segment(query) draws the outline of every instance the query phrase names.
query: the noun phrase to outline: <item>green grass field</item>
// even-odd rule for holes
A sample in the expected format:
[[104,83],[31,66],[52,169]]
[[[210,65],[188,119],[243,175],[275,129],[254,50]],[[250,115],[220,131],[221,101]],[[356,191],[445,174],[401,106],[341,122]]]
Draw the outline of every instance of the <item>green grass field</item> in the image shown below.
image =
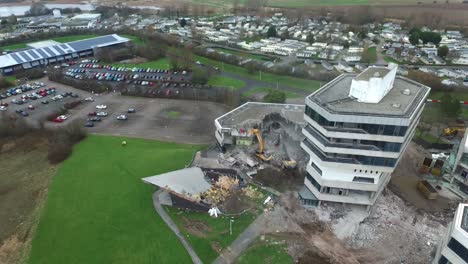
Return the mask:
[[161,69],[169,70],[170,68],[170,63],[169,59],[165,58],[164,58],[154,61],[150,61],[142,63],[137,64],[121,63],[116,63],[110,64],[117,67],[121,67],[134,68],[134,67],[141,68]]
[[369,59],[370,63],[375,63],[377,60],[377,54],[376,47],[369,47],[367,50],[367,51],[369,54]]
[[399,61],[395,59],[388,56],[384,56],[384,60],[389,63],[401,64],[401,61]]
[[[268,87],[256,87],[246,92],[242,93],[243,96],[248,97],[249,97],[256,94],[263,93],[268,93],[269,91],[270,90],[274,88]],[[301,96],[297,94],[292,92],[285,91],[286,95],[286,98],[297,98]]]
[[208,81],[208,84],[213,86],[220,87],[235,89],[239,89],[245,86],[245,82],[241,80],[236,79],[225,76],[216,75],[211,77]]
[[[62,163],[50,186],[47,201],[34,237],[28,263],[54,264],[133,263],[190,263],[191,259],[179,241],[154,210],[151,198],[154,188],[141,182],[141,178],[184,167],[190,160],[193,154],[200,146],[169,143],[140,139],[100,136],[89,136],[84,141],[75,146],[72,156]],[[127,141],[127,147],[120,146],[122,139]]]
[[[457,100],[464,101],[468,101],[468,94],[467,92],[457,91],[452,91],[448,93],[453,97],[451,98],[456,98]],[[440,91],[432,91],[429,96],[430,99],[442,99],[444,95],[444,92]]]
[[252,54],[247,52],[242,52],[234,50],[227,49],[221,48],[215,48],[215,50],[229,54],[234,54],[232,55],[240,56],[257,60],[266,61],[271,61],[274,60],[269,57],[256,54]]
[[287,264],[292,264],[293,260],[291,256],[286,252],[286,245],[283,241],[279,241],[273,238],[266,237],[263,241],[259,239],[252,244],[242,255],[240,255],[236,261],[236,264],[264,263]]
[[[165,207],[165,209],[179,228],[181,232],[187,239],[203,262],[206,263],[212,263],[218,255],[215,248],[224,249],[228,247],[237,237],[241,233],[254,221],[256,216],[250,213],[246,213],[241,216],[232,218],[234,221],[232,225],[232,235],[230,235],[229,228],[229,222],[230,218],[222,216],[223,217],[213,218],[206,213],[192,212],[188,212],[172,207]],[[193,229],[188,227],[190,226],[197,226]]]
[[289,76],[270,74],[272,73],[264,73],[264,72],[252,75],[248,73],[246,69],[241,67],[217,61],[207,58],[199,56],[194,56],[195,60],[197,60],[204,64],[213,66],[219,68],[220,70],[240,75],[241,76],[252,79],[262,81],[276,85],[287,86],[296,88],[301,89],[305,91],[310,92],[317,90],[320,86],[320,82],[315,80],[303,79]]

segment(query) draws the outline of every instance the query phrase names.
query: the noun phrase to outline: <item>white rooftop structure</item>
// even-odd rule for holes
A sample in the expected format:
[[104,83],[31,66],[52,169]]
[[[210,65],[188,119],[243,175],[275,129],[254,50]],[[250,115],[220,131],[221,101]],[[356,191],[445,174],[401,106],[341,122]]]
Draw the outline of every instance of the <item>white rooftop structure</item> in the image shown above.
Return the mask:
[[62,44],[58,42],[53,40],[43,40],[45,41],[41,41],[27,44],[28,47],[36,49],[48,47]]
[[211,187],[211,185],[205,178],[204,172],[200,168],[196,167],[191,167],[154,176],[143,178],[143,182],[154,185],[167,190],[189,198],[204,192],[208,191]]
[[73,20],[96,20],[100,19],[101,15],[102,14],[85,13],[74,16],[74,17],[70,18]]
[[386,67],[376,67],[376,66],[368,68],[358,75],[352,80],[349,96],[357,99],[358,102],[369,103],[379,103],[385,96],[393,87],[394,82],[397,70],[397,66],[395,64],[391,64],[388,68]]

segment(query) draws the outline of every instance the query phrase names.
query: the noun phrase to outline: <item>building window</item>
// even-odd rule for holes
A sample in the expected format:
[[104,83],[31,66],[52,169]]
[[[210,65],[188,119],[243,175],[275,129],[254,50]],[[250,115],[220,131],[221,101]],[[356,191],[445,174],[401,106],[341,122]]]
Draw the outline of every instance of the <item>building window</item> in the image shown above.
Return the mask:
[[320,176],[322,176],[322,170],[313,162],[311,162],[311,165]]
[[321,186],[310,174],[306,172],[306,177],[319,192],[320,192],[321,188]]
[[463,246],[462,244],[452,237],[449,242],[448,244],[448,248],[450,249],[456,254],[463,260],[468,263],[468,249]]
[[449,264],[449,262],[447,258],[445,256],[441,255],[440,260],[439,258],[438,264]]
[[353,179],[354,182],[372,183],[373,185],[374,181],[374,178],[364,177],[355,176]]

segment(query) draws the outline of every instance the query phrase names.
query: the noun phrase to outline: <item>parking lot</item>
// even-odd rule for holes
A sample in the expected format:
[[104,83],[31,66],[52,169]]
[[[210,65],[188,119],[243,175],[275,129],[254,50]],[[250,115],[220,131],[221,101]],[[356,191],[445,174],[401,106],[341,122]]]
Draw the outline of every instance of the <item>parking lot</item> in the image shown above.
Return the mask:
[[[194,101],[148,98],[124,96],[113,92],[99,95],[86,92],[61,84],[52,82],[45,78],[36,81],[44,83],[46,87],[55,87],[58,93],[70,93],[77,94],[80,98],[67,97],[57,101],[52,101],[47,105],[42,105],[39,100],[35,100],[33,104],[36,109],[29,111],[29,117],[20,117],[32,122],[37,122],[59,108],[65,103],[74,100],[79,99],[83,102],[75,108],[71,109],[65,114],[67,118],[63,123],[46,122],[46,127],[59,129],[63,126],[75,120],[85,125],[91,112],[105,111],[109,114],[98,122],[94,122],[94,127],[87,128],[90,133],[114,135],[119,136],[129,136],[185,143],[203,144],[213,142],[214,132],[213,120],[228,111],[227,107],[221,104],[203,101]],[[28,105],[10,105],[7,111],[3,111],[10,115],[19,116],[14,110],[21,108],[26,108]],[[127,114],[128,120],[117,120],[117,116]],[[106,105],[105,109],[97,110],[96,105]],[[83,99],[93,97],[94,102],[87,102]],[[135,113],[127,113],[129,108],[135,109]]]

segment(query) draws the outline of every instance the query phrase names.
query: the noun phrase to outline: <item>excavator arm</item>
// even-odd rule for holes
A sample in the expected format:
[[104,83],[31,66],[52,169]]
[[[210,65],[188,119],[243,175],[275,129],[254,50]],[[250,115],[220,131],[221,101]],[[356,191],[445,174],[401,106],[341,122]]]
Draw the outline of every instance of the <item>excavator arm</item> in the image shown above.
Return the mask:
[[250,135],[251,134],[254,134],[257,138],[259,145],[259,149],[256,154],[259,158],[265,161],[267,161],[271,160],[272,157],[270,156],[267,157],[264,152],[264,142],[261,133],[259,129],[253,129],[249,130]]

